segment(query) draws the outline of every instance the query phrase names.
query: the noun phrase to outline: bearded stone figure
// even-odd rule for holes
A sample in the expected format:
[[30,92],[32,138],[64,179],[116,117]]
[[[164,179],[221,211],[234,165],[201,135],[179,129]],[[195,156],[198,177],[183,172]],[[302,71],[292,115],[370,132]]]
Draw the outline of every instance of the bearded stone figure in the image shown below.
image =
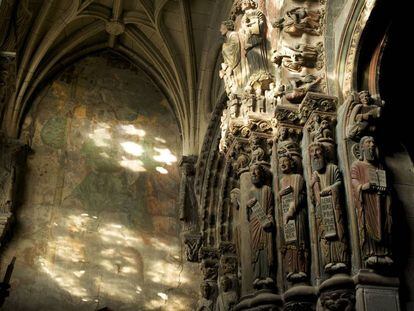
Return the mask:
[[241,23],[241,30],[244,35],[244,47],[247,63],[246,77],[250,77],[250,85],[254,82],[268,79],[269,72],[268,67],[265,33],[266,21],[265,16],[261,11],[257,9],[257,3],[253,0],[242,0],[241,7],[244,14]]
[[261,165],[253,164],[250,169],[252,186],[249,192],[249,199],[247,203],[247,207],[248,219],[250,226],[252,262],[254,277],[253,287],[257,289],[273,287],[274,283],[273,275],[274,273],[274,215],[274,205],[272,191],[270,187],[264,184],[266,177],[265,168]]
[[389,266],[393,264],[390,247],[392,220],[390,195],[387,189],[386,172],[378,160],[378,150],[374,138],[370,136],[365,136],[361,138],[359,145],[360,149],[360,158],[352,164],[351,171],[351,175],[354,192],[354,197],[357,213],[360,242],[363,259],[367,267],[375,268]]
[[288,281],[294,283],[303,281],[307,278],[308,264],[308,242],[307,221],[306,196],[305,185],[303,177],[295,172],[294,160],[290,154],[284,153],[279,156],[279,166],[283,175],[280,181],[280,189],[279,196],[282,208],[283,216],[283,228],[284,242],[282,248],[283,259]]
[[233,93],[242,85],[241,68],[241,50],[240,41],[238,33],[234,31],[235,27],[233,20],[228,20],[222,22],[220,29],[220,33],[224,38],[224,42],[222,46],[222,54],[224,61],[225,66],[222,66],[223,70],[222,75],[227,76],[228,81],[232,81],[228,87],[232,88]]
[[317,226],[323,265],[326,272],[331,274],[341,272],[347,269],[348,251],[344,220],[344,214],[343,207],[341,203],[341,194],[342,180],[340,172],[337,165],[327,162],[326,156],[327,154],[324,145],[320,143],[314,143],[309,146],[309,152],[311,159],[312,172],[311,187],[311,198],[316,210]]

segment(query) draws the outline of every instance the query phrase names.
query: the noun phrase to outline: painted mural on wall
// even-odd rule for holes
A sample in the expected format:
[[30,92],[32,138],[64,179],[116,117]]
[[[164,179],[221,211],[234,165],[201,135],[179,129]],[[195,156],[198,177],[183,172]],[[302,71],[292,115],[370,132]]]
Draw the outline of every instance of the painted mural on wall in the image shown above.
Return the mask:
[[18,227],[14,238],[1,261],[6,264],[11,256],[16,255],[17,261],[13,278],[11,294],[5,306],[5,310],[95,310],[106,307],[116,310],[188,310],[193,308],[193,300],[198,296],[193,274],[194,266],[182,265],[182,253],[178,237],[179,229],[176,206],[179,183],[177,158],[181,148],[178,127],[165,99],[144,74],[117,56],[102,54],[88,57],[66,70],[53,82],[31,110],[30,117],[34,121],[32,145],[34,152],[28,160],[28,176],[24,203],[18,213]]

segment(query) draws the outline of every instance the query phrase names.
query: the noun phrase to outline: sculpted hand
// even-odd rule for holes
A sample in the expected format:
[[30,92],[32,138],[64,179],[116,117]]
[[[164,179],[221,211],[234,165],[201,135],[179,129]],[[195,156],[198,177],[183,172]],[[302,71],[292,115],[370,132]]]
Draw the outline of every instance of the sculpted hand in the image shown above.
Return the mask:
[[280,196],[283,196],[291,192],[292,192],[293,188],[290,186],[288,186],[288,187],[280,191]]
[[290,220],[294,220],[293,215],[292,215],[289,213],[287,213],[284,217],[284,221],[286,225]]
[[256,204],[257,200],[256,198],[254,198],[250,199],[247,203],[247,207],[250,208],[251,208]]
[[332,194],[332,189],[328,187],[324,189],[323,189],[320,194],[322,196],[327,196]]
[[363,191],[369,190],[371,189],[373,185],[372,184],[368,182],[368,183],[363,184],[361,188]]

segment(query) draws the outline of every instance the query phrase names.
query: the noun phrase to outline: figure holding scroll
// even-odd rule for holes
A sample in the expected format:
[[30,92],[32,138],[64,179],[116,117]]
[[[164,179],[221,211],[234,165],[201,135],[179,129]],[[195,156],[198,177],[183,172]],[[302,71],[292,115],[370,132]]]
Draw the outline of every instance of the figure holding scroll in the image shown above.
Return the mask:
[[271,188],[264,184],[265,180],[265,168],[261,165],[253,164],[250,169],[252,187],[249,194],[250,198],[247,204],[247,208],[248,218],[250,225],[252,260],[254,279],[253,285],[256,289],[273,287],[274,283],[273,277],[274,271],[274,223],[273,219],[274,211],[274,203]]
[[390,203],[391,203],[389,191],[387,191],[386,173],[378,159],[378,150],[374,138],[370,136],[363,136],[359,142],[360,155],[359,159],[352,164],[351,171],[351,175],[354,192],[354,198],[357,211],[359,235],[360,235],[360,242],[363,259],[367,266],[373,268],[381,266],[390,266],[394,262],[391,258],[390,242],[392,222],[391,209]]
[[302,175],[295,173],[294,161],[292,157],[289,153],[282,153],[279,157],[279,165],[283,176],[280,181],[280,189],[279,196],[282,208],[283,216],[283,228],[282,233],[284,237],[284,244],[282,248],[282,253],[288,281],[294,283],[303,281],[307,278],[308,260],[308,251],[307,218],[305,184]]
[[327,162],[326,157],[326,151],[324,145],[320,143],[314,143],[309,146],[309,152],[311,159],[312,172],[311,187],[311,196],[316,212],[318,237],[321,250],[322,260],[325,272],[330,273],[335,273],[342,272],[347,269],[348,253],[347,243],[345,231],[345,220],[343,208],[341,202],[341,194],[342,180],[340,172],[337,165]]

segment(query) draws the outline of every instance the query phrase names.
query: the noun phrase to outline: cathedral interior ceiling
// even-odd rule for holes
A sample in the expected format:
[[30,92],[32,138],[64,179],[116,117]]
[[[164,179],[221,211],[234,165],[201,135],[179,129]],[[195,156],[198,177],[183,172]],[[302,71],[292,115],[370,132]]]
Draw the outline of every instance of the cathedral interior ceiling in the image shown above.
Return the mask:
[[25,0],[23,1],[4,1],[2,12],[11,18],[14,14],[20,38],[1,38],[2,51],[18,51],[17,85],[17,97],[14,106],[7,110],[6,123],[12,135],[17,135],[19,122],[33,99],[33,95],[44,81],[60,71],[65,67],[88,54],[108,48],[122,55],[145,70],[166,95],[175,114],[185,143],[183,153],[192,153],[197,152],[199,115],[203,115],[208,106],[209,95],[202,92],[200,83],[211,80],[212,73],[211,64],[215,65],[220,49],[218,26],[230,8],[232,1],[198,0],[193,1],[161,0],[64,0],[41,1]]

